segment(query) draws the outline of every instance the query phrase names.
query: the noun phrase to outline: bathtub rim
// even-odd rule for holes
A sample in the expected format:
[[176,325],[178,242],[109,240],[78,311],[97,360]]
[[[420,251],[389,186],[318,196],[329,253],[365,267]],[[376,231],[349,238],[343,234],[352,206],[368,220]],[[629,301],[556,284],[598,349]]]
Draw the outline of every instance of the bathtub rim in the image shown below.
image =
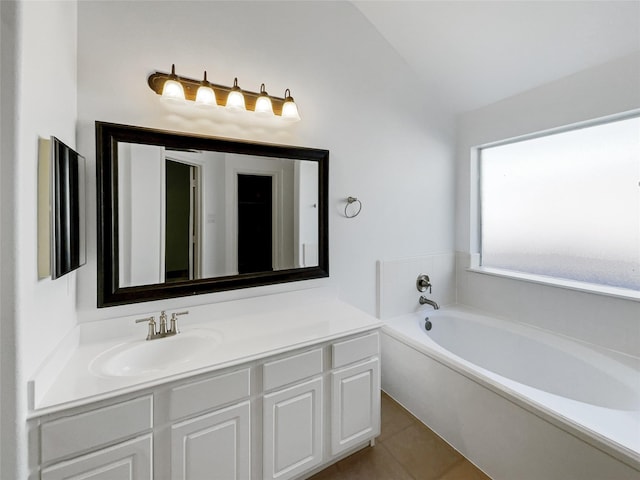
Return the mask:
[[[493,379],[457,360],[458,357],[451,353],[455,358],[447,356],[436,350],[432,350],[429,346],[397,330],[393,324],[409,318],[414,321],[416,313],[431,313],[431,310],[419,310],[414,312],[396,316],[383,321],[381,332],[399,341],[408,347],[413,349],[435,361],[520,407],[532,414],[634,469],[640,471],[640,453],[633,450],[551,409],[547,408],[533,399]],[[500,321],[506,321],[456,304],[442,308],[447,311],[486,317]],[[528,325],[521,325],[526,329]]]

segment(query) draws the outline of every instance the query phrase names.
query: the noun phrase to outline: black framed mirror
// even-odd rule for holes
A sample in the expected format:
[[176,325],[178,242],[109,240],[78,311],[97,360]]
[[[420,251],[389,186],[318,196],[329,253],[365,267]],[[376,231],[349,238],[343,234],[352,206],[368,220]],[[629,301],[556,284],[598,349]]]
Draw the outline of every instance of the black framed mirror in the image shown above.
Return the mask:
[[328,240],[328,193],[329,151],[318,149],[247,142],[96,121],[96,148],[98,251],[97,306],[103,307],[325,277],[329,275]]

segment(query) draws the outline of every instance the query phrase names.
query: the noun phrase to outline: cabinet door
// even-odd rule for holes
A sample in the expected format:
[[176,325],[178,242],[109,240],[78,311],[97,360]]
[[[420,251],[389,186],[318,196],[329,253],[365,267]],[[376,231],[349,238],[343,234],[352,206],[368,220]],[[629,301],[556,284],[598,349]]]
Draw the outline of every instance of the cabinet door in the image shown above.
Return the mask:
[[316,378],[301,384],[265,395],[263,401],[263,478],[285,480],[295,477],[321,463],[322,459],[322,378]]
[[152,436],[149,434],[144,436],[54,465],[43,470],[41,480],[152,480]]
[[250,409],[250,401],[242,403],[185,421],[173,425],[171,429],[171,480],[200,480],[205,479],[216,480],[245,480],[251,477]]
[[331,416],[332,431],[331,435],[332,455],[338,454],[379,434],[380,428],[380,408],[379,361],[377,357],[366,362],[331,373],[332,393]]

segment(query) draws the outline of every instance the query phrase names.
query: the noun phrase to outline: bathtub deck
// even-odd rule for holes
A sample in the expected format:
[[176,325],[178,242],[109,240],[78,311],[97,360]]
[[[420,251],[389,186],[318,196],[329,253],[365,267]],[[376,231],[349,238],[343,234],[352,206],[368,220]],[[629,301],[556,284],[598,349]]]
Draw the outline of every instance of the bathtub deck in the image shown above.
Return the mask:
[[382,480],[489,480],[489,478],[444,441],[387,395],[382,392],[382,415],[381,434],[376,440],[376,446],[362,450],[313,476],[310,480],[353,480],[357,479]]

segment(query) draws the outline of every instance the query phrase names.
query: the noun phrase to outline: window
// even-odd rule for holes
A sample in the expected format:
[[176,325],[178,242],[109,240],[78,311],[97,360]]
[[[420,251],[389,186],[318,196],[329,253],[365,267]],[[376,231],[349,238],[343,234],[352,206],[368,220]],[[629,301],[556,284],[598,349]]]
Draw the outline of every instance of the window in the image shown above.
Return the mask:
[[634,116],[515,141],[480,148],[481,262],[482,268],[496,268],[640,291],[640,117]]

